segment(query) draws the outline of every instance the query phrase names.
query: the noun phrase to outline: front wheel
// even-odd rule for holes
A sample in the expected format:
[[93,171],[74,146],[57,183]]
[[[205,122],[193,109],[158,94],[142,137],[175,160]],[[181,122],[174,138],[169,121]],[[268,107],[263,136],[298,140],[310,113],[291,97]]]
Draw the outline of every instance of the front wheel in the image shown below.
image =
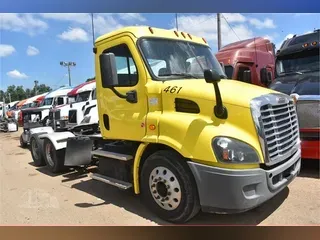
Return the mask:
[[27,143],[25,143],[23,139],[22,134],[20,136],[20,145],[22,148],[26,148],[27,147]]
[[183,223],[188,221],[196,215],[200,210],[200,206],[197,188],[191,172],[184,158],[178,154],[172,151],[163,150],[155,153],[148,157],[142,168],[140,186],[141,184],[141,194],[147,206],[161,218],[166,221],[174,223]]
[[43,156],[42,147],[41,149],[42,144],[41,144],[43,140],[40,139],[36,136],[32,136],[30,140],[31,152],[32,157],[34,162],[34,165],[38,167],[39,166],[44,166],[46,164]]
[[53,144],[49,139],[45,139],[43,145],[44,158],[47,166],[51,173],[58,173],[63,171],[65,170],[64,161],[65,153],[65,149],[57,150],[56,150],[54,145]]

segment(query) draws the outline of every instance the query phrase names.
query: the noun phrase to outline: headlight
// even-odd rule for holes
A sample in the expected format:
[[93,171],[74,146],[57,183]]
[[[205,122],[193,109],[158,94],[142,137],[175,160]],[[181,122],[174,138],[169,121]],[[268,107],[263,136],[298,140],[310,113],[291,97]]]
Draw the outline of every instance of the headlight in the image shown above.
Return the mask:
[[213,149],[217,160],[223,163],[241,163],[245,164],[252,163],[259,163],[259,158],[256,152],[252,147],[245,143],[235,139],[224,137],[218,137],[213,139],[212,144]]
[[81,123],[89,123],[90,121],[91,116],[85,116],[83,120],[82,119]]
[[64,120],[68,120],[68,116],[63,116],[59,119]]

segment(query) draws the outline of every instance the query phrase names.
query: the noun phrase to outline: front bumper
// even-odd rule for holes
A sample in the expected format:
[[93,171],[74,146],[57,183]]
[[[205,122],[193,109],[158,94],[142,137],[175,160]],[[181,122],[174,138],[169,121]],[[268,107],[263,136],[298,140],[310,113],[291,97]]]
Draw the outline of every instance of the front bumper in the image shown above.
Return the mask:
[[204,212],[227,213],[234,213],[245,212],[258,206],[270,199],[282,190],[297,176],[300,171],[301,163],[301,150],[299,149],[288,161],[270,170],[265,170],[260,168],[256,169],[236,170],[213,167],[192,162],[188,162],[190,168],[193,174],[197,184],[201,207]]

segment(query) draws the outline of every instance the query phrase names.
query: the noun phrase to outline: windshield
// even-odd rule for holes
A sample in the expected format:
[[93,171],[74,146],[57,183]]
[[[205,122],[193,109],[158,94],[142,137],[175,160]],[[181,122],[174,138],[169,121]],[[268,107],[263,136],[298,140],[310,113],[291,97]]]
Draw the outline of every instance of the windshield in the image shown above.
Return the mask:
[[53,98],[46,98],[41,102],[40,106],[51,106],[53,101]]
[[319,48],[315,48],[315,49],[307,51],[292,54],[278,57],[278,58],[276,62],[276,69],[277,75],[285,75],[291,73],[301,74],[304,72],[314,71],[318,71],[319,69],[320,61],[319,52]]
[[220,76],[225,76],[221,66],[207,46],[184,41],[170,40],[164,39],[146,38],[141,40],[141,49],[153,76],[154,80],[166,80],[186,78],[204,78],[204,70],[209,69],[215,70]]
[[87,101],[89,98],[91,91],[84,91],[86,92],[82,92],[78,94],[77,94],[76,98],[76,102],[78,102]]

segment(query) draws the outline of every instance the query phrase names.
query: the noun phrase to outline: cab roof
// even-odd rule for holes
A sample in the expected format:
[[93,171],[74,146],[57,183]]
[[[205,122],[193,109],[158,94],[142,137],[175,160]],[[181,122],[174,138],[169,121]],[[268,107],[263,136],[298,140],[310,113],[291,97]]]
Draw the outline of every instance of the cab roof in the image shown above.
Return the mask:
[[158,37],[162,38],[178,40],[182,40],[196,43],[208,46],[208,44],[204,38],[195,36],[184,32],[172,30],[168,30],[164,29],[151,27],[147,26],[131,26],[122,28],[103,35],[97,38],[95,42],[97,46],[101,41],[110,38],[123,33],[128,33],[133,34],[135,38],[148,37]]

